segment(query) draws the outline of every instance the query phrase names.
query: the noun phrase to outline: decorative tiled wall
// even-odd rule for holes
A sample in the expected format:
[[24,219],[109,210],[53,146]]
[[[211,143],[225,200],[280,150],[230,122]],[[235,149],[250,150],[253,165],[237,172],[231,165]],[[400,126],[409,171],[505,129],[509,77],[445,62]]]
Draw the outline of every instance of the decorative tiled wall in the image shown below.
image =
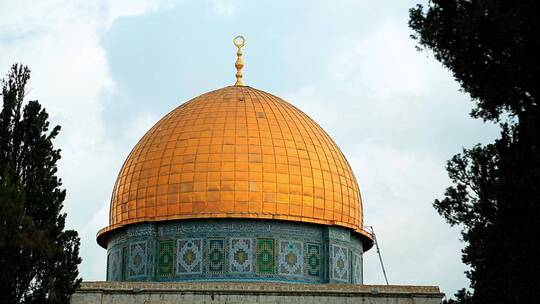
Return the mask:
[[109,267],[107,273],[108,273],[107,280],[112,281],[118,281],[122,280],[121,272],[122,268],[122,260],[121,255],[122,251],[117,249],[116,250],[110,251],[109,250],[108,258],[109,256],[108,263],[109,261],[108,266]]
[[225,219],[136,224],[129,226],[125,230],[113,235],[108,244],[107,281],[214,281],[260,281],[322,283],[341,283],[362,284],[362,244],[359,238],[345,228],[332,227],[320,225],[280,221]]
[[333,244],[330,247],[331,279],[338,281],[345,282],[349,282],[349,251],[347,247]]
[[274,256],[275,256],[274,251],[274,239],[266,238],[257,238],[257,254],[256,259],[257,263],[256,265],[257,273],[262,274],[274,274],[275,265]]
[[253,240],[249,238],[230,238],[230,242],[229,269],[230,273],[237,273],[244,274],[253,272]]
[[161,278],[171,277],[173,275],[174,249],[174,242],[171,240],[163,240],[158,242],[158,262],[157,260],[158,268],[157,266],[158,272],[158,276]]
[[[303,246],[302,242],[298,241],[284,240],[279,240],[278,264],[279,274],[283,275],[298,276],[303,276],[304,272],[303,271],[304,259]],[[316,268],[320,267],[320,264],[314,267]]]
[[207,242],[208,243],[207,248],[208,248],[207,255],[207,272],[211,274],[224,274],[225,272],[226,253],[225,248],[225,238],[219,239],[208,239]]
[[362,284],[363,280],[362,259],[362,255],[355,252],[355,253],[352,254],[352,275],[353,273],[352,282],[354,284]]
[[132,279],[140,277],[146,277],[147,273],[147,242],[145,241],[130,243],[129,258],[129,278]]
[[307,250],[306,251],[307,258],[306,260],[307,272],[306,274],[310,276],[314,276],[316,277],[320,276],[321,272],[321,259],[322,255],[321,250],[321,245],[316,243],[307,243],[306,246]]
[[191,239],[179,239],[177,243],[177,256],[176,254],[177,262],[177,270],[176,275],[184,275],[199,274],[203,273],[203,238],[193,238]]

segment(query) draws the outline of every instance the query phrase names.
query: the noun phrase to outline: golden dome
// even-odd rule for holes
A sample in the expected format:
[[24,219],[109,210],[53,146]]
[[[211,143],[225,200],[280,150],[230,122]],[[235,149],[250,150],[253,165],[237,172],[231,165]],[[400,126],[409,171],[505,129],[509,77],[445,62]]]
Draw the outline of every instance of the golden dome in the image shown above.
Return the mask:
[[350,166],[341,151],[326,132],[308,116],[284,100],[265,92],[246,86],[229,86],[199,96],[181,105],[165,116],[148,131],[129,154],[118,176],[112,195],[108,227],[98,232],[98,242],[103,245],[102,239],[107,232],[132,223],[201,218],[240,218],[277,219],[346,227],[371,238],[363,229],[362,204],[358,185]]

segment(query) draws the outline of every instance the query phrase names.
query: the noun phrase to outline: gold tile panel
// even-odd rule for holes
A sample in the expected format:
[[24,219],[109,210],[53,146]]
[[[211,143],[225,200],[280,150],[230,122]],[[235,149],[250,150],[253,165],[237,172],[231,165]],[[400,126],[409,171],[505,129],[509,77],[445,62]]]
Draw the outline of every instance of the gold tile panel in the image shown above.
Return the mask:
[[359,188],[351,168],[340,150],[326,132],[304,113],[285,101],[268,93],[247,86],[230,86],[201,95],[181,105],[165,116],[149,130],[133,149],[121,169],[112,194],[108,227],[100,231],[98,235],[130,223],[197,218],[252,218],[277,219],[343,226],[362,232],[362,206]]

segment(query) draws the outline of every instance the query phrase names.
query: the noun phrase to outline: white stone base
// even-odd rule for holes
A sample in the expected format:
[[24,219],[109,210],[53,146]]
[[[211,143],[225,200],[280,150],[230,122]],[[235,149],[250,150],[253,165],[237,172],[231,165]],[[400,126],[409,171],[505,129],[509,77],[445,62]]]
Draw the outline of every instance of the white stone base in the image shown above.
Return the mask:
[[279,303],[288,304],[321,303],[338,304],[342,303],[383,304],[440,304],[444,294],[435,286],[361,285],[313,284],[243,283],[216,282],[178,283],[116,282],[83,282],[80,288],[72,297],[71,304],[128,304],[156,304],[183,303],[187,304],[196,303]]

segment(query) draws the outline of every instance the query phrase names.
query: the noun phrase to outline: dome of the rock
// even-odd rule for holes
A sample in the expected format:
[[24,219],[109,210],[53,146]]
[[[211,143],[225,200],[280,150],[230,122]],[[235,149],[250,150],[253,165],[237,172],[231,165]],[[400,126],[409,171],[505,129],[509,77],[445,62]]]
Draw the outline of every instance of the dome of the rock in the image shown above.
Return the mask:
[[201,95],[183,104],[168,114],[151,128],[130,153],[119,174],[113,191],[109,218],[110,226],[99,232],[100,238],[112,230],[132,223],[201,218],[231,218],[274,219],[342,226],[364,235],[360,192],[352,170],[339,148],[322,128],[304,113],[284,100],[268,93],[246,86],[230,86]]
[[364,230],[362,204],[359,188],[352,170],[343,154],[332,139],[317,123],[291,104],[271,94],[243,85],[242,76],[241,44],[234,40],[238,50],[236,84],[203,94],[179,106],[156,123],[135,146],[122,166],[112,193],[108,226],[97,233],[97,243],[107,249],[107,281],[265,281],[319,283],[362,283],[362,254],[372,246],[372,235]]

